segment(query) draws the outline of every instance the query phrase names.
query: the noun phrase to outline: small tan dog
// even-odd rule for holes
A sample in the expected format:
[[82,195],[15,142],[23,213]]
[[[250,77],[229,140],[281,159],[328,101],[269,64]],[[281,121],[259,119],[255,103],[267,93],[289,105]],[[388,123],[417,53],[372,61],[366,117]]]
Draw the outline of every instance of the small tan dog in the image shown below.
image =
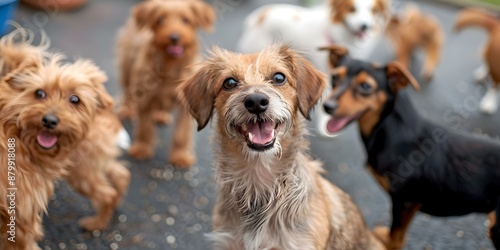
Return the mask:
[[[146,159],[152,157],[154,153],[155,123],[168,124],[173,119],[170,113],[177,105],[177,98],[176,88],[182,80],[190,76],[193,70],[190,66],[199,61],[197,30],[201,28],[210,31],[215,20],[215,12],[212,7],[202,1],[194,0],[149,0],[141,3],[133,8],[131,17],[120,32],[118,44],[121,81],[124,92],[124,103],[119,111],[120,118],[129,118],[138,115],[138,122],[132,146],[129,152],[130,156],[139,159]],[[176,166],[185,167],[192,165],[196,160],[193,154],[192,129],[192,122],[187,111],[180,109],[174,132],[173,144],[168,161]]]
[[476,80],[481,81],[486,80],[491,83],[486,94],[483,98],[480,104],[480,111],[486,114],[492,114],[496,112],[498,107],[498,97],[500,90],[500,19],[490,12],[477,8],[467,8],[460,12],[455,23],[455,28],[458,32],[467,27],[481,27],[488,31],[489,35],[489,39],[484,50],[484,60],[487,66],[478,68],[475,73]]
[[129,171],[115,160],[120,152],[117,146],[117,139],[123,129],[119,120],[112,111],[112,100],[103,85],[107,78],[91,61],[79,60],[73,63],[62,63],[62,55],[46,53],[46,47],[13,42],[12,36],[6,36],[0,42],[0,63],[2,67],[2,79],[0,83],[0,156],[0,201],[0,249],[11,250],[39,249],[37,242],[43,238],[42,213],[47,213],[46,206],[54,190],[53,180],[64,178],[79,192],[90,199],[96,210],[96,215],[80,219],[80,224],[85,230],[105,229],[114,211],[128,188],[130,177]]
[[324,75],[315,69],[310,63],[287,47],[276,46],[255,54],[242,55],[214,48],[213,58],[207,60],[199,71],[180,87],[180,98],[197,121],[201,130],[206,126],[215,110],[216,116],[215,138],[216,176],[219,187],[219,193],[214,210],[212,239],[217,249],[383,249],[381,243],[377,241],[367,228],[359,211],[348,195],[319,175],[323,172],[320,162],[312,160],[308,153],[308,143],[304,137],[307,132],[302,115],[309,119],[309,112],[322,95],[326,82]]
[[425,81],[430,81],[434,74],[435,69],[439,61],[444,39],[444,33],[438,20],[434,17],[423,13],[419,10],[418,6],[414,4],[410,4],[402,14],[392,16],[386,30],[387,34],[391,39],[395,45],[397,61],[409,68],[411,57],[415,50],[421,48],[425,52],[426,56],[421,75]]

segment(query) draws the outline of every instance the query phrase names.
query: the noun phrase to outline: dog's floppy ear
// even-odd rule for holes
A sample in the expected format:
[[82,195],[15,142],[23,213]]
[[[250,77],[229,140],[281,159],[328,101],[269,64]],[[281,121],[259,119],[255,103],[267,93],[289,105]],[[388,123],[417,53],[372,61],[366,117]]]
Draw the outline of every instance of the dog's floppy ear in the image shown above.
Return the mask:
[[88,78],[92,83],[97,95],[96,97],[98,102],[98,107],[107,110],[111,110],[113,106],[113,100],[105,88],[104,84],[108,79],[105,73],[96,66],[92,61],[88,60],[77,60],[73,65],[76,71],[80,72]]
[[387,0],[376,0],[375,3],[374,8],[373,6],[373,11],[378,14],[382,14],[384,17],[388,17],[390,16],[389,11],[389,1]]
[[145,1],[132,8],[132,15],[138,28],[142,29],[146,27],[150,28],[154,28],[155,25],[159,23],[161,18],[160,14],[160,10],[156,4],[156,1]]
[[213,7],[203,1],[192,1],[191,3],[191,7],[194,14],[196,18],[196,22],[197,26],[202,28],[206,31],[211,32],[213,31],[213,27],[216,17],[216,13]]
[[324,50],[329,51],[329,57],[328,61],[331,68],[335,68],[339,66],[344,57],[348,55],[348,50],[344,47],[336,45],[331,45],[327,47],[322,47],[318,49],[320,50]]
[[211,84],[214,79],[214,73],[208,67],[210,66],[203,66],[191,77],[182,83],[178,88],[178,97],[182,105],[185,106],[196,120],[198,124],[198,131],[202,130],[206,126],[212,115],[214,107],[215,94]]
[[41,61],[35,60],[26,60],[18,65],[12,70],[4,77],[1,79],[0,84],[3,82],[7,83],[11,89],[19,91],[23,91],[25,89],[28,82],[23,80],[23,76],[26,76],[33,72],[39,67],[41,66]]
[[284,57],[285,60],[291,63],[292,69],[291,71],[296,81],[296,87],[299,110],[306,119],[311,120],[309,113],[321,97],[326,86],[326,79],[324,74],[319,71],[308,61],[305,58],[293,51],[288,46],[282,46],[279,53]]
[[402,88],[406,87],[409,82],[413,87],[414,89],[418,91],[420,89],[420,85],[418,83],[412,75],[403,65],[398,62],[390,62],[386,67],[386,72],[388,83],[392,90],[395,92]]

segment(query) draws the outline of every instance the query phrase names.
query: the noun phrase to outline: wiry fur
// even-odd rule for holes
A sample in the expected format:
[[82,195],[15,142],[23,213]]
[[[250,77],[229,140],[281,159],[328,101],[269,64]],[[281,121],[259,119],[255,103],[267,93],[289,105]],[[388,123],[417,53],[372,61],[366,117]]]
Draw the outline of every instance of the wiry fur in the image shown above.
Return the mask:
[[[193,71],[192,65],[199,61],[197,30],[201,28],[210,31],[215,20],[215,12],[211,6],[199,0],[152,0],[140,3],[132,9],[131,17],[120,31],[118,42],[118,55],[124,98],[119,114],[123,118],[129,118],[137,116],[137,125],[133,142],[129,152],[132,157],[139,159],[144,159],[152,157],[154,152],[155,123],[168,124],[172,121],[171,112],[178,107],[176,97],[176,88],[182,80],[190,76]],[[169,160],[173,165],[181,167],[188,167],[196,161],[193,153],[192,130],[192,122],[187,111],[180,109],[175,127],[172,149],[170,153]],[[182,47],[183,52],[178,55],[172,55],[169,51],[173,46]],[[178,36],[178,41],[171,40],[172,36]]]
[[[0,249],[39,249],[36,243],[43,238],[42,221],[42,214],[46,212],[47,203],[54,190],[53,180],[65,177],[74,188],[91,200],[97,211],[96,216],[84,218],[80,224],[87,230],[102,229],[107,226],[111,215],[127,188],[130,176],[128,170],[116,161],[119,151],[116,145],[116,137],[122,127],[116,116],[111,112],[112,99],[102,86],[107,76],[88,60],[79,60],[73,63],[62,63],[64,56],[46,52],[48,45],[32,46],[24,39],[15,43],[16,35],[6,35],[0,42],[0,54],[4,55],[0,61],[4,65],[0,85],[0,161],[6,163],[0,165],[0,216],[1,226]],[[46,129],[42,126],[42,117],[49,113],[59,118],[59,124],[50,132],[57,134],[58,140],[55,146],[49,149],[43,149],[37,141],[37,135]],[[11,171],[15,174],[15,186],[10,186],[7,181],[8,165],[7,142],[9,138],[15,139],[15,170]],[[15,243],[8,241],[7,226],[10,216],[15,216],[16,230]],[[6,192],[8,187],[16,187],[15,213],[10,211]],[[46,91],[46,99],[37,99],[34,93],[39,89]],[[80,104],[74,104],[69,101],[71,95],[78,95]]]
[[[309,112],[319,99],[326,84],[323,74],[314,69],[310,63],[287,47],[274,46],[256,54],[243,55],[215,49],[212,58],[207,60],[196,74],[180,86],[180,98],[197,121],[201,130],[206,125],[215,109],[215,134],[213,139],[216,167],[216,179],[219,186],[219,192],[213,214],[213,232],[209,236],[216,249],[382,249],[381,245],[368,231],[358,210],[349,196],[320,176],[322,170],[320,162],[312,160],[308,155],[308,143],[304,138],[306,130],[302,115],[309,118]],[[256,151],[248,146],[248,142],[239,130],[243,126],[254,119],[270,120],[276,123],[279,130],[274,145],[264,151]],[[244,104],[245,97],[255,93],[265,94],[269,99],[269,104],[266,110],[258,116],[248,111]],[[227,77],[237,79],[239,85],[233,89],[227,90],[222,88],[222,84]],[[278,72],[286,76],[287,80],[283,85],[274,85],[272,76]]]

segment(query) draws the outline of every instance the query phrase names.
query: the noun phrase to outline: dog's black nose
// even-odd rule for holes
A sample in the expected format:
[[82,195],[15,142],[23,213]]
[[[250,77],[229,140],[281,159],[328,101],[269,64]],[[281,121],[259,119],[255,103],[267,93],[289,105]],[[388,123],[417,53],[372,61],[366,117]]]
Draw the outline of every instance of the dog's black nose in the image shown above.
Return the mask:
[[47,128],[52,129],[56,127],[59,122],[59,120],[56,116],[52,115],[45,115],[42,119],[42,125]]
[[244,101],[244,104],[247,110],[251,113],[255,114],[259,114],[263,112],[267,109],[269,103],[269,99],[266,95],[258,93],[254,93],[247,96]]
[[325,112],[329,114],[333,115],[334,111],[336,110],[338,106],[336,101],[328,100],[323,104],[323,105]]
[[175,34],[171,34],[169,37],[172,43],[176,44],[180,39],[180,35],[177,33],[173,33]]
[[364,31],[368,30],[369,26],[366,24],[362,24],[360,27],[360,31],[362,32],[366,32]]

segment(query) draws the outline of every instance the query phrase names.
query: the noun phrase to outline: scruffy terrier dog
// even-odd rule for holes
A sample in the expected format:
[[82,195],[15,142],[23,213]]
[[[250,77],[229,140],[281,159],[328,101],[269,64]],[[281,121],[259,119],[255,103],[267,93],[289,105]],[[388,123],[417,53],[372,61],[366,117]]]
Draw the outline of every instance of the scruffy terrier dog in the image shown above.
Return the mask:
[[[54,189],[53,181],[64,177],[72,187],[90,199],[96,210],[96,215],[80,219],[80,225],[87,230],[102,229],[106,227],[114,211],[128,188],[130,177],[129,171],[115,160],[119,153],[117,142],[122,127],[120,122],[112,110],[112,100],[103,85],[107,77],[91,61],[79,60],[73,63],[63,63],[61,55],[46,53],[43,48],[29,45],[25,43],[17,44],[2,38],[0,49],[2,57],[0,61],[2,65],[20,65],[3,75],[0,85],[0,163],[0,194],[0,216],[1,226],[0,249],[39,249],[36,242],[43,238],[42,218]],[[20,59],[24,56],[26,61],[12,64],[11,59]],[[41,55],[37,58],[32,55],[34,51]]]
[[214,109],[216,116],[215,138],[216,176],[219,187],[219,193],[214,210],[212,239],[217,249],[384,249],[365,226],[362,216],[349,196],[322,177],[321,163],[308,157],[308,143],[303,136],[307,133],[302,115],[309,119],[309,112],[322,95],[326,82],[324,75],[313,68],[312,64],[287,47],[276,46],[255,54],[238,54],[215,48],[211,59],[207,60],[196,74],[180,86],[180,98],[199,124],[198,129],[203,129],[209,121]]
[[488,91],[481,101],[480,106],[480,112],[487,114],[494,114],[498,108],[498,95],[500,91],[500,18],[494,14],[482,9],[474,8],[467,8],[459,13],[455,25],[455,30],[460,31],[465,28],[472,27],[480,27],[485,29],[489,34],[489,38],[484,49],[484,60],[486,65],[477,69],[475,73],[476,80],[481,81],[487,81],[488,85]]
[[[132,147],[129,152],[130,156],[139,159],[146,159],[152,157],[154,153],[155,123],[168,124],[173,119],[170,113],[177,105],[177,99],[176,87],[194,71],[191,65],[199,61],[197,30],[201,28],[210,31],[215,20],[215,12],[212,7],[202,1],[194,0],[153,0],[144,2],[133,8],[131,17],[120,32],[118,44],[122,86],[124,91],[124,103],[119,111],[119,115],[123,118],[129,118],[138,115],[138,122]],[[174,133],[173,144],[169,159],[170,163],[176,166],[190,166],[196,161],[192,151],[192,122],[187,111],[180,108]]]
[[416,4],[410,4],[402,14],[392,16],[386,30],[387,34],[395,45],[397,61],[406,67],[410,66],[411,57],[414,51],[420,48],[423,49],[426,56],[423,68],[421,73],[423,80],[428,81],[432,79],[436,67],[439,61],[444,38],[444,34],[438,20],[433,16],[428,15],[421,12]]

